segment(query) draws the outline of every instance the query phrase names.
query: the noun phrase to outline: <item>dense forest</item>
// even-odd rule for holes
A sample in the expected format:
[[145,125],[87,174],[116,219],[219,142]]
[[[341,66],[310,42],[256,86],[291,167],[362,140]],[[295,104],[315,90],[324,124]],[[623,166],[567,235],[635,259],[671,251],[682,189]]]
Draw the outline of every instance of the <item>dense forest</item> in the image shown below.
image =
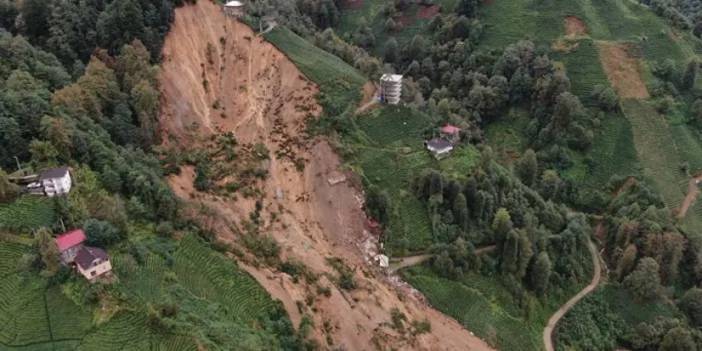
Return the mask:
[[[4,0],[0,3],[0,187],[0,204],[29,203],[21,195],[20,188],[9,180],[11,174],[20,175],[62,165],[71,166],[75,184],[69,196],[56,198],[48,202],[49,214],[55,211],[55,218],[40,218],[38,226],[28,222],[9,221],[4,212],[1,233],[32,233],[31,248],[19,261],[20,278],[34,281],[37,276],[48,291],[63,287],[81,308],[93,308],[112,299],[137,320],[130,324],[158,340],[188,333],[202,346],[228,349],[237,345],[250,349],[273,347],[277,349],[295,349],[303,347],[285,313],[279,305],[266,306],[252,316],[261,324],[253,329],[243,316],[233,318],[228,307],[218,304],[219,313],[201,314],[214,307],[187,294],[188,282],[175,283],[176,273],[170,272],[174,290],[146,303],[129,285],[128,265],[133,270],[150,262],[166,262],[173,268],[174,256],[188,250],[197,250],[201,244],[196,240],[177,251],[172,237],[176,235],[198,235],[208,240],[212,237],[193,222],[179,215],[180,205],[165,181],[162,163],[155,151],[160,143],[158,133],[159,94],[157,76],[161,48],[175,9],[182,1],[153,0],[115,1],[91,0],[22,1]],[[84,228],[90,245],[112,249],[112,254],[133,263],[121,265],[123,284],[88,284],[71,275],[66,267],[61,265],[51,236],[73,228]],[[228,273],[238,272],[215,257],[208,264],[223,264]],[[212,257],[216,251],[208,247],[197,257]],[[258,290],[251,290],[245,299],[260,299]],[[239,285],[255,284],[250,277],[245,276]],[[179,257],[183,264],[197,265]],[[11,346],[3,337],[0,345]],[[62,312],[72,308],[64,304]]]

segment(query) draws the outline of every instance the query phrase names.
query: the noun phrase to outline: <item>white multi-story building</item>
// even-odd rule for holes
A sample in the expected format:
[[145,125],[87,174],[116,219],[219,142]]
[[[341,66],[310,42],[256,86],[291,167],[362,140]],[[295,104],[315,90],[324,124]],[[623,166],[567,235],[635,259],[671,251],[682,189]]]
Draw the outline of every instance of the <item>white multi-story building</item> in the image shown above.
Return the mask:
[[388,104],[395,105],[399,104],[401,98],[402,88],[402,82],[403,76],[396,74],[384,74],[380,80],[380,98],[382,102]]
[[39,182],[45,195],[51,197],[66,194],[70,192],[72,184],[69,168],[67,167],[61,167],[46,170],[41,173],[39,177]]
[[239,1],[228,1],[228,2],[224,4],[224,10],[225,14],[226,14],[233,17],[240,18],[244,16],[244,10],[245,6],[243,2]]

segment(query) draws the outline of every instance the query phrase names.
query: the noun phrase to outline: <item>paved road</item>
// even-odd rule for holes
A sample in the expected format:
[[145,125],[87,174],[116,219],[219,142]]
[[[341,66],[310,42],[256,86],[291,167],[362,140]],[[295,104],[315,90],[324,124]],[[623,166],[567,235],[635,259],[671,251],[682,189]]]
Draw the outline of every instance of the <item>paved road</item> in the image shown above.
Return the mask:
[[601,280],[601,265],[596,247],[592,241],[588,241],[588,246],[590,252],[591,252],[594,270],[593,278],[590,284],[588,285],[557,310],[550,318],[547,325],[544,330],[543,335],[543,339],[546,351],[553,351],[555,350],[552,337],[553,331],[559,321],[573,306],[590,293],[596,289]]

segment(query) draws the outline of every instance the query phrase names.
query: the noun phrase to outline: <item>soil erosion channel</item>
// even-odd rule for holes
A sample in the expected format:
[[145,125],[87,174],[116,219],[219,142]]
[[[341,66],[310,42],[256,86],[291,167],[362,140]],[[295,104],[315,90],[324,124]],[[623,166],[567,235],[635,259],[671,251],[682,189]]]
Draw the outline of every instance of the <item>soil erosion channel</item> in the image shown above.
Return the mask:
[[[187,5],[178,9],[163,50],[163,64],[160,76],[162,103],[160,121],[165,147],[180,147],[185,152],[210,147],[211,140],[228,132],[234,133],[238,145],[257,145],[242,150],[260,149],[265,145],[270,159],[259,162],[267,176],[256,181],[256,194],[247,197],[237,191],[234,195],[197,192],[194,188],[195,171],[192,166],[182,167],[180,174],[169,179],[172,188],[191,208],[190,215],[196,216],[222,240],[240,247],[242,230],[259,200],[261,233],[271,234],[282,247],[281,258],[298,260],[320,277],[318,284],[331,288],[331,295],[321,294],[302,278],[297,283],[287,274],[259,265],[240,264],[276,298],[282,301],[294,324],[298,325],[304,312],[312,315],[315,327],[312,335],[327,349],[338,348],[353,350],[383,349],[462,350],[489,350],[488,346],[457,323],[425,305],[407,288],[400,288],[367,264],[368,254],[377,243],[365,228],[366,218],[361,208],[363,195],[347,181],[333,186],[329,179],[339,173],[340,161],[325,139],[308,137],[304,132],[307,119],[319,116],[321,109],[315,98],[318,90],[277,48],[255,35],[249,27],[224,16],[218,6],[208,1],[199,1],[194,5]],[[429,320],[432,332],[415,336],[392,327],[390,310],[395,308],[405,314],[408,321]],[[358,287],[349,291],[338,289],[332,281],[337,273],[326,260],[331,257],[340,258],[353,270]],[[211,167],[222,167],[213,160]]]

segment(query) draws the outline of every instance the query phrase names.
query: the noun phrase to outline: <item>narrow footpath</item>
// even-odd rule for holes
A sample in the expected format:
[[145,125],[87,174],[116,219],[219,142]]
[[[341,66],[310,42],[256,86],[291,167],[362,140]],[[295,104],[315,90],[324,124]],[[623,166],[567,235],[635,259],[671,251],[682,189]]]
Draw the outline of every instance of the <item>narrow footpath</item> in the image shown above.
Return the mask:
[[593,242],[589,239],[588,246],[589,250],[592,256],[593,265],[594,269],[592,281],[583,289],[557,310],[550,318],[543,332],[543,339],[546,351],[554,351],[555,349],[553,342],[553,332],[560,319],[575,305],[586,296],[596,289],[600,282],[602,277],[601,270],[601,264],[597,250]]

